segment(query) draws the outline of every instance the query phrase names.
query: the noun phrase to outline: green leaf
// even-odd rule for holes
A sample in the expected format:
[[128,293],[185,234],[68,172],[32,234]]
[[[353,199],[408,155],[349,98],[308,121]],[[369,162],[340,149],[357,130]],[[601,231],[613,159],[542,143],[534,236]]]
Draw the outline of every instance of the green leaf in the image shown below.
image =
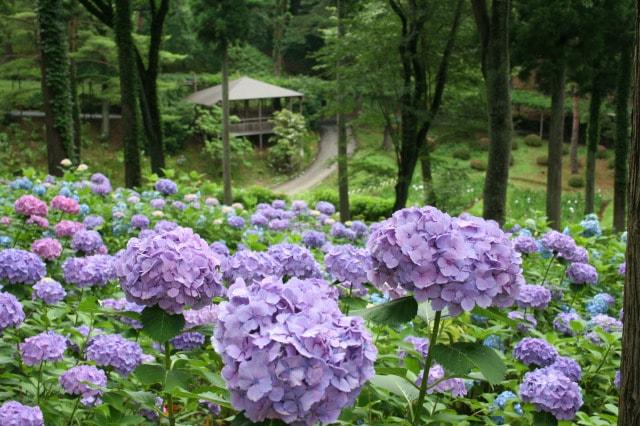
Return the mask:
[[513,328],[517,328],[519,323],[516,321],[509,318],[509,317],[495,309],[487,309],[477,306],[473,309],[473,313],[496,321]]
[[191,375],[190,375],[188,370],[179,368],[174,368],[167,374],[165,386],[165,391],[170,393],[175,389],[179,387],[185,389],[187,389],[189,385]]
[[449,345],[445,345],[439,344],[432,347],[433,355],[434,359],[446,369],[455,375],[466,376],[472,369],[478,369],[489,383],[494,384],[498,384],[503,381],[506,373],[506,368],[502,360],[494,350],[479,343],[464,343],[460,342]]
[[353,315],[358,315],[365,319],[379,324],[392,325],[397,325],[409,322],[415,318],[418,310],[418,305],[415,299],[411,296],[399,298],[386,303],[369,308],[353,312]]
[[534,421],[533,426],[557,426],[558,422],[555,417],[551,414],[546,412],[535,412],[533,416]]
[[410,402],[417,399],[419,394],[419,389],[406,379],[406,378],[394,375],[382,375],[378,374],[370,380],[371,384],[375,386],[386,390],[405,399]]
[[157,306],[152,307],[148,307],[143,310],[141,316],[141,321],[143,325],[143,332],[153,339],[160,343],[164,343],[181,333],[185,322],[183,314],[173,315],[167,313]]
[[164,383],[165,379],[165,370],[162,366],[158,365],[148,364],[142,364],[135,369],[134,373],[141,383],[146,386],[157,383]]
[[77,309],[79,312],[94,313],[99,311],[99,305],[97,297],[93,296],[87,296],[78,304]]

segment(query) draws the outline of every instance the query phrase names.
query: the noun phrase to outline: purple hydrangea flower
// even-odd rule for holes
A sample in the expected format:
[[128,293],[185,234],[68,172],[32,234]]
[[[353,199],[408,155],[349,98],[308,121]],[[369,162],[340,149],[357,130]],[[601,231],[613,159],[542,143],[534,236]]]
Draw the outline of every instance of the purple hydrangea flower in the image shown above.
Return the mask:
[[[427,394],[438,393],[443,393],[450,392],[453,397],[461,397],[466,396],[467,392],[463,379],[454,378],[443,380],[445,376],[445,372],[443,368],[440,364],[433,364],[429,371],[429,376],[427,384]],[[423,372],[421,372],[416,381],[416,386],[420,386],[423,379]]]
[[[428,354],[430,345],[429,339],[420,337],[412,336],[408,336],[404,338],[404,342],[410,343],[413,347],[415,351],[419,353],[422,358],[426,358]],[[398,354],[402,359],[404,356],[404,350]]]
[[561,372],[552,368],[543,368],[526,373],[524,377],[523,382],[520,386],[520,396],[524,402],[532,403],[539,410],[551,413],[557,420],[572,420],[583,403],[581,389],[577,384]]
[[6,292],[0,292],[0,332],[9,327],[15,327],[19,325],[24,321],[25,317],[22,305],[14,295]]
[[570,260],[574,257],[577,246],[574,240],[571,236],[553,230],[544,234],[541,239],[541,243],[543,247],[550,251],[556,256],[561,257],[567,260]]
[[111,183],[108,178],[104,175],[100,173],[95,173],[90,177],[90,181],[89,185],[91,192],[95,194],[100,196],[104,196],[112,192],[112,187]]
[[127,376],[141,364],[143,355],[141,347],[135,342],[130,341],[117,334],[102,334],[94,337],[90,339],[86,351],[86,356],[88,360],[95,361],[98,366],[112,367],[116,371],[123,376]]
[[588,264],[584,263],[577,263],[573,262],[567,270],[567,275],[570,280],[573,284],[596,284],[598,279],[598,275],[596,269],[592,266]]
[[175,349],[183,351],[190,351],[199,348],[203,346],[205,342],[205,336],[198,332],[185,332],[169,340]]
[[134,238],[129,241],[125,250],[116,259],[116,274],[120,280],[121,286],[128,300],[147,306],[157,305],[164,310],[172,314],[179,313],[187,306],[195,309],[208,305],[213,297],[223,295],[225,290],[222,284],[222,275],[220,271],[220,260],[210,249],[207,243],[190,229],[179,227],[172,231],[156,234],[143,239]]
[[218,306],[213,304],[200,309],[194,310],[187,310],[183,312],[185,320],[185,329],[188,329],[204,325],[208,326],[213,325],[217,321],[218,311]]
[[361,318],[343,316],[338,307],[333,290],[323,281],[292,278],[284,285],[280,279],[268,278],[261,282],[247,285],[240,279],[228,290],[229,301],[222,303],[215,331],[215,348],[224,361],[222,375],[231,394],[231,403],[254,422],[270,419],[280,419],[287,423],[305,424],[309,426],[319,423],[334,423],[343,407],[353,404],[362,387],[374,374],[373,363],[378,355]]
[[94,230],[80,230],[74,234],[71,244],[71,248],[75,250],[83,253],[89,255],[96,254],[99,250],[104,244],[100,233]]
[[516,345],[513,351],[513,355],[515,359],[527,365],[534,365],[540,367],[545,367],[552,364],[558,356],[558,354],[555,348],[545,340],[538,338],[524,338]]
[[273,219],[269,221],[268,225],[268,229],[274,231],[283,231],[289,228],[290,224],[289,220],[287,219]]
[[155,189],[162,194],[167,195],[172,195],[177,193],[178,189],[177,185],[173,181],[169,179],[164,178],[158,180],[155,185]]
[[282,243],[269,246],[268,253],[276,262],[280,264],[282,275],[286,277],[296,277],[301,279],[310,278],[320,278],[322,274],[319,266],[312,254],[308,249],[297,245],[286,243]]
[[286,209],[286,201],[279,199],[277,200],[272,201],[271,205],[273,208],[282,210]]
[[217,242],[213,242],[210,246],[211,250],[216,254],[222,259],[224,259],[230,256],[230,252],[225,242],[223,241],[215,241]]
[[224,277],[228,282],[234,282],[237,278],[241,278],[247,282],[259,281],[268,276],[282,276],[282,269],[278,263],[269,253],[246,250],[239,250],[232,256],[226,259],[223,265]]
[[306,247],[311,248],[320,248],[325,244],[326,240],[326,235],[322,232],[310,230],[303,233],[302,238],[302,242]]
[[538,247],[536,241],[533,237],[526,235],[522,235],[517,237],[513,240],[513,243],[515,250],[523,254],[529,254],[534,253],[538,251]]
[[342,238],[350,240],[356,240],[356,235],[354,230],[348,229],[345,225],[340,222],[337,222],[332,225],[330,233],[334,238]]
[[551,291],[544,287],[539,285],[523,285],[520,289],[520,293],[516,301],[517,305],[522,308],[527,308],[542,309],[547,307],[552,297]]
[[354,220],[351,224],[350,228],[355,232],[357,238],[361,238],[367,234],[369,230],[367,226],[364,222],[358,220]]
[[0,425],[5,426],[44,426],[44,421],[42,412],[38,406],[32,406],[34,407],[23,405],[16,401],[11,400],[3,403],[0,407]]
[[[111,309],[115,311],[122,312],[128,312],[141,313],[145,307],[136,303],[130,302],[125,299],[105,299],[99,302],[103,308]],[[119,320],[135,329],[143,329],[143,324],[139,321],[133,318],[122,316]]]
[[48,215],[48,208],[46,203],[38,198],[32,195],[23,195],[15,201],[14,205],[14,209],[17,214],[24,216],[37,216],[44,217]]
[[142,214],[137,214],[132,216],[131,221],[131,226],[134,228],[141,229],[145,229],[149,227],[150,221],[148,217]]
[[115,262],[115,257],[107,255],[92,255],[94,256],[68,258],[62,265],[63,274],[66,282],[76,285],[81,288],[96,285],[101,287],[105,285],[110,281],[116,279]]
[[244,227],[245,223],[244,219],[241,217],[236,215],[232,215],[228,217],[227,222],[228,225],[233,228],[240,229]]
[[374,264],[369,276],[371,282],[380,288],[385,286],[412,291],[418,301],[430,300],[435,311],[447,308],[451,315],[457,315],[463,311],[470,311],[475,306],[487,307],[492,305],[503,307],[512,305],[523,282],[520,255],[513,248],[511,242],[496,223],[467,215],[454,219],[435,208],[429,207],[402,209],[380,224],[370,235],[367,246],[372,255]]
[[622,276],[625,276],[626,274],[626,262],[624,262],[620,264],[618,268],[618,274]]
[[65,393],[72,395],[76,395],[81,397],[80,401],[85,406],[94,406],[101,403],[101,396],[103,392],[102,388],[107,387],[107,378],[103,370],[99,369],[94,366],[80,365],[71,368],[64,373],[59,378],[59,382]]
[[367,273],[372,267],[372,261],[370,256],[366,249],[358,248],[347,244],[333,246],[325,256],[325,264],[327,272],[331,275],[333,279],[341,283],[341,287],[345,292],[354,294],[360,296],[367,294],[367,290],[363,283],[368,282]]
[[209,401],[204,400],[200,400],[199,403],[210,415],[215,416],[219,416],[221,412],[221,408],[220,405],[214,403]]
[[164,220],[159,220],[154,227],[154,230],[161,233],[171,231],[176,229],[179,227],[175,222]]
[[52,331],[46,331],[26,339],[19,346],[23,362],[27,365],[33,366],[45,361],[58,361],[63,359],[64,352],[67,348],[67,338]]
[[45,265],[38,255],[21,249],[4,249],[0,251],[0,280],[13,284],[33,284],[46,275],[46,269]]
[[255,212],[251,217],[251,223],[253,226],[264,227],[269,223],[269,220],[263,213],[259,212]]
[[86,217],[83,221],[84,226],[88,229],[92,230],[97,228],[103,225],[104,223],[104,217],[95,215],[91,215]]
[[553,326],[556,331],[566,336],[575,336],[575,332],[572,328],[570,322],[573,321],[579,321],[582,319],[578,313],[574,312],[560,312],[556,317],[553,322]]
[[46,304],[50,305],[55,304],[63,300],[66,295],[66,292],[59,282],[50,278],[45,277],[37,282],[33,287],[32,299],[41,299]]
[[559,371],[575,382],[579,382],[582,376],[582,371],[580,366],[574,359],[567,357],[562,356],[558,356],[554,362],[548,367]]
[[524,334],[537,327],[537,321],[533,315],[524,313],[519,311],[512,311],[507,314],[508,318],[519,322],[517,326],[518,331]]
[[78,231],[86,229],[84,223],[67,220],[63,220],[58,223],[54,226],[55,233],[58,238],[67,237],[73,237]]
[[57,240],[52,238],[42,238],[34,241],[31,246],[32,251],[43,259],[51,261],[56,259],[61,256],[62,251],[62,247],[61,243]]
[[26,223],[30,225],[35,225],[43,229],[47,229],[49,226],[49,222],[46,218],[34,215],[32,216],[31,216],[27,219]]
[[621,385],[621,375],[619,370],[617,371],[616,371],[614,379],[614,386],[618,389],[620,389]]
[[323,214],[330,216],[334,214],[336,210],[335,206],[331,203],[326,201],[318,201],[315,206],[315,210],[316,210]]
[[291,209],[295,212],[300,213],[305,212],[308,210],[308,206],[306,202],[302,200],[295,200],[292,202]]
[[600,327],[606,332],[620,332],[623,326],[622,322],[610,316],[603,314],[599,314],[592,317],[588,324],[588,328],[593,329],[591,328]]
[[166,202],[164,199],[160,198],[155,198],[157,199],[152,199],[149,203],[152,208],[156,210],[162,210],[166,206]]

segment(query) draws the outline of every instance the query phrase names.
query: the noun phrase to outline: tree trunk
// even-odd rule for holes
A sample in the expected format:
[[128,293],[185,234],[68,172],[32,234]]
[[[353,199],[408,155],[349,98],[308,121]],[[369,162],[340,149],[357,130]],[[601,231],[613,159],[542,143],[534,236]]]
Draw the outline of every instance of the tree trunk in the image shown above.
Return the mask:
[[393,148],[392,130],[389,125],[385,125],[384,130],[382,145],[382,149],[385,151],[391,151]]
[[37,6],[40,49],[40,60],[42,75],[41,81],[44,104],[48,162],[48,172],[53,175],[62,176],[60,162],[67,157],[73,142],[72,101],[71,99],[68,50],[63,5],[61,0],[38,0]]
[[640,55],[640,7],[636,10],[635,31],[635,46],[632,138],[629,156],[628,205],[627,227],[628,237],[626,255],[626,270],[623,307],[624,311],[624,319],[621,360],[621,387],[620,392],[618,426],[635,426],[640,424]]
[[[350,219],[348,181],[348,148],[346,115],[344,111],[344,83],[341,74],[341,68],[342,64],[339,59],[336,64],[336,83],[337,91],[336,96],[338,111],[337,117],[338,135],[338,178],[339,200],[339,212],[341,221],[345,222]],[[337,20],[337,28],[338,40],[344,36],[344,24],[343,20],[344,16],[343,1],[336,0]]]
[[282,46],[287,23],[288,5],[288,0],[277,0],[276,11],[277,16],[274,20],[273,45],[273,50],[274,72],[276,77],[281,77],[283,70],[283,51]]
[[602,99],[599,84],[596,77],[591,94],[588,133],[586,174],[585,199],[585,214],[595,213],[595,194],[596,156],[600,138],[600,114]]
[[[77,68],[75,60],[71,57],[70,62],[70,85],[72,101],[73,137],[73,147],[71,155],[73,161],[78,164],[81,162],[82,131],[80,118],[81,110],[77,86]],[[71,53],[76,52],[77,48],[77,36],[78,22],[77,15],[74,15],[69,22],[69,49]],[[75,1],[72,6],[75,13],[79,10]]]
[[579,97],[575,89],[572,98],[572,128],[570,146],[570,162],[571,174],[578,174],[579,172],[578,150],[580,127],[580,118]]
[[485,0],[473,0],[474,13],[480,34],[483,47],[483,72],[486,86],[489,114],[490,146],[483,194],[483,218],[494,220],[501,224],[505,221],[507,192],[513,128],[511,107],[509,49],[509,24],[510,0],[493,0],[491,7],[491,15],[489,16]]
[[115,0],[114,29],[118,56],[122,121],[122,133],[124,153],[125,173],[125,186],[130,187],[140,186],[141,182],[140,156],[139,141],[140,133],[138,120],[137,99],[136,101],[137,88],[134,44],[132,35],[131,4],[130,0]]
[[230,161],[230,134],[229,105],[229,85],[228,64],[229,60],[228,55],[228,48],[225,44],[223,48],[222,75],[222,85],[223,129],[223,158],[222,156],[223,168],[224,204],[229,205],[233,203],[231,182]]
[[552,103],[548,150],[547,183],[546,214],[552,228],[556,229],[560,229],[561,225],[561,205],[562,183],[562,156],[564,129],[565,71],[565,64],[558,64],[551,77]]
[[424,199],[425,205],[437,206],[437,201],[433,183],[432,169],[430,159],[430,148],[429,150],[428,139],[423,145],[419,155],[421,166]]
[[110,131],[110,103],[108,99],[105,94],[108,85],[104,84],[102,86],[102,92],[103,96],[101,108],[101,138],[103,141],[107,141],[109,137]]
[[615,154],[614,181],[613,218],[613,226],[615,231],[621,232],[625,229],[626,209],[627,160],[629,141],[629,113],[628,108],[629,96],[631,85],[632,61],[632,45],[622,46],[621,57],[618,72],[616,103],[616,131]]

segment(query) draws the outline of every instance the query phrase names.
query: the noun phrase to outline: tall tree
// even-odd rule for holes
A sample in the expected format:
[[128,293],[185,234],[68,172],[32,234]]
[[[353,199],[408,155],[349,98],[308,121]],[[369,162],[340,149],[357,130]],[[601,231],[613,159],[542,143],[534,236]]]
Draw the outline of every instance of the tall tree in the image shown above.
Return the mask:
[[[400,20],[401,26],[401,37],[399,43],[399,50],[402,68],[402,88],[399,99],[400,119],[400,134],[398,138],[397,158],[398,170],[395,192],[394,211],[404,208],[407,202],[411,183],[418,158],[422,160],[422,167],[426,174],[423,179],[428,187],[432,187],[430,157],[427,145],[427,135],[441,105],[446,83],[447,73],[455,39],[460,25],[464,1],[457,2],[444,51],[441,57],[435,82],[433,92],[429,90],[431,85],[427,72],[427,58],[424,49],[423,39],[426,35],[426,26],[434,3],[428,0],[413,1],[389,0],[390,7]],[[427,204],[435,204],[435,195],[433,191],[427,191],[430,195]]]
[[70,60],[70,86],[72,102],[72,112],[73,130],[74,134],[72,147],[70,154],[73,160],[77,163],[81,163],[81,155],[82,133],[80,117],[80,103],[78,93],[78,87],[77,64],[74,55],[77,52],[78,44],[79,10],[77,0],[72,0],[69,11],[68,31],[69,37],[69,50],[71,55]]
[[604,80],[600,68],[600,59],[597,59],[593,66],[595,74],[593,78],[591,90],[591,97],[589,107],[589,117],[587,139],[586,183],[585,186],[585,214],[595,213],[595,188],[596,166],[596,159],[597,151],[600,141],[601,122],[600,121],[602,101],[606,94],[604,86]]
[[580,104],[579,106],[580,99],[577,88],[574,86],[572,90],[572,126],[570,144],[570,168],[571,174],[578,174],[579,170],[578,150],[580,127]]
[[139,139],[140,137],[139,120],[137,106],[137,89],[135,55],[135,47],[132,34],[132,10],[130,0],[115,0],[114,19],[114,29],[118,55],[121,105],[122,115],[122,134],[124,151],[125,171],[125,186],[130,187],[140,186],[141,182],[140,155]]
[[250,10],[250,0],[199,0],[195,7],[195,15],[198,19],[198,37],[204,42],[216,48],[223,58],[222,65],[222,87],[223,97],[222,101],[223,115],[223,155],[222,159],[223,169],[224,203],[230,205],[233,199],[232,195],[231,176],[229,131],[229,108],[228,89],[229,49],[232,44],[243,40],[247,35],[245,24]]
[[53,175],[61,175],[60,161],[68,156],[73,142],[72,106],[70,86],[68,47],[66,33],[66,22],[62,0],[38,0],[37,6],[40,53],[42,91],[44,103],[49,173]]
[[626,269],[623,306],[624,312],[624,322],[622,342],[621,367],[621,387],[620,392],[618,426],[634,426],[640,424],[640,4],[636,3],[635,30],[634,82],[632,124],[632,136],[629,157],[628,204],[627,227],[628,237],[626,255]]
[[489,114],[489,123],[490,143],[487,168],[483,194],[483,216],[487,219],[492,219],[502,224],[505,218],[506,211],[507,191],[513,129],[510,85],[509,30],[510,0],[492,0],[490,11],[486,0],[472,0],[472,4],[481,44],[481,66],[485,81]]
[[272,57],[274,64],[274,72],[277,77],[282,76],[284,63],[283,56],[283,45],[285,36],[285,32],[290,17],[289,8],[289,0],[275,0],[275,16],[273,19],[274,30],[273,28],[273,48]]
[[[345,107],[343,99],[345,90],[344,83],[341,73],[342,58],[339,58],[336,64],[336,100],[338,110],[337,114],[338,140],[338,178],[339,200],[339,212],[341,221],[346,223],[350,218],[348,181],[348,149],[347,128]],[[336,0],[337,24],[337,32],[338,41],[339,43],[345,34],[344,13],[345,15],[345,0]]]

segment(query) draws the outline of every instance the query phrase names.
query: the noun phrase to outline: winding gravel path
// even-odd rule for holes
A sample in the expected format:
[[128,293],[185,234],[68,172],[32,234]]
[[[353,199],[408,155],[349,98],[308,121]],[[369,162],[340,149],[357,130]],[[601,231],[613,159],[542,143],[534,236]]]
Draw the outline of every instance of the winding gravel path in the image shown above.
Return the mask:
[[[318,155],[314,162],[300,175],[288,181],[273,187],[274,191],[288,195],[293,195],[307,190],[318,184],[338,169],[335,160],[337,156],[338,131],[336,125],[326,125],[321,127],[320,132],[320,143]],[[355,142],[352,137],[349,137],[348,154],[351,155],[355,149]]]

